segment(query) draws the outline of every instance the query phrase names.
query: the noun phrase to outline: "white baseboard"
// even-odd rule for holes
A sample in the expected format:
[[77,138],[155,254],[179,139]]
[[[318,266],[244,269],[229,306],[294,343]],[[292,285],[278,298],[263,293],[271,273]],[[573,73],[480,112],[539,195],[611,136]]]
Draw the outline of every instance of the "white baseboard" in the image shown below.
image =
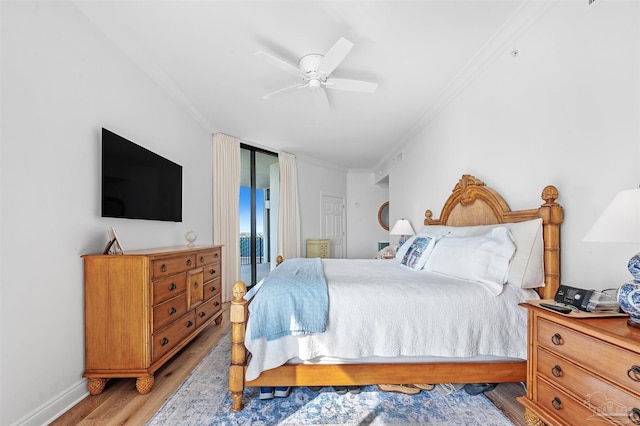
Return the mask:
[[89,395],[87,388],[87,380],[83,379],[77,383],[28,414],[23,417],[10,426],[40,426],[47,425],[74,406],[83,399]]

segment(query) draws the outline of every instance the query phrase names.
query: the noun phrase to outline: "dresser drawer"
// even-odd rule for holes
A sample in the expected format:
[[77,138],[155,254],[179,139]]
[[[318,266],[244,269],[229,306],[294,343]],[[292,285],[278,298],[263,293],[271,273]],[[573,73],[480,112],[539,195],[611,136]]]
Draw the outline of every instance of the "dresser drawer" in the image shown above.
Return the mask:
[[207,300],[221,292],[221,279],[222,278],[218,277],[213,280],[205,283],[204,294],[204,300]]
[[221,265],[218,261],[218,263],[214,263],[206,266],[205,265],[203,269],[204,271],[204,282],[209,281],[213,279],[218,278],[221,276]]
[[170,325],[163,329],[153,334],[153,359],[154,361],[162,356],[179,344],[183,342],[186,337],[195,330],[195,311],[191,311]]
[[570,397],[569,395],[559,390],[548,384],[543,380],[537,380],[537,403],[548,411],[559,417],[571,425],[582,425],[589,424],[589,420],[593,420],[598,419],[597,414],[586,406]]
[[218,247],[218,249],[208,250],[210,251],[204,251],[196,255],[196,266],[199,267],[208,264],[220,261],[221,257],[221,251]]
[[221,300],[221,293],[216,296],[208,301],[204,303],[196,309],[196,326],[199,327],[204,323],[214,316],[217,312],[221,310],[222,305]]
[[185,292],[186,290],[186,274],[182,274],[158,280],[153,282],[153,305],[156,305],[176,296]]
[[196,262],[196,255],[194,254],[182,256],[158,259],[153,260],[152,263],[153,278],[164,277],[184,272],[194,267]]
[[640,403],[636,397],[623,391],[580,368],[574,364],[552,354],[538,346],[537,353],[537,370],[538,376],[542,377],[557,386],[573,393],[582,401],[610,413],[614,405],[628,407],[639,407]]
[[154,330],[158,330],[174,321],[186,313],[187,309],[187,303],[186,294],[184,293],[176,297],[158,305],[153,308],[153,320]]
[[593,371],[612,382],[640,394],[640,380],[640,376],[634,371],[640,371],[640,358],[637,354],[593,338],[571,329],[538,317],[537,324],[537,343],[553,352],[555,352],[572,359],[577,363]]

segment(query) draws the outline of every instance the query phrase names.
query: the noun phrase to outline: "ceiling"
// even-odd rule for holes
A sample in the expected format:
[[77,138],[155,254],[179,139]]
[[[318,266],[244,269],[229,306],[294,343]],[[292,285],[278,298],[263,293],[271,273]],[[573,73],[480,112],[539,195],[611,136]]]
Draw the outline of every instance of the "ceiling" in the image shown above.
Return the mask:
[[[392,155],[417,132],[429,114],[433,115],[472,64],[481,58],[528,1],[524,0],[324,1],[166,1],[75,1],[76,6],[109,38],[128,55],[207,129],[239,137],[242,141],[351,169],[373,168]],[[294,84],[300,80],[253,54],[258,51],[269,52],[295,65],[300,57],[309,53],[326,53],[342,36],[355,45],[332,75],[336,78],[357,79],[378,83],[375,94],[328,90],[329,107],[316,103],[310,89],[300,89],[265,101],[263,95]]]

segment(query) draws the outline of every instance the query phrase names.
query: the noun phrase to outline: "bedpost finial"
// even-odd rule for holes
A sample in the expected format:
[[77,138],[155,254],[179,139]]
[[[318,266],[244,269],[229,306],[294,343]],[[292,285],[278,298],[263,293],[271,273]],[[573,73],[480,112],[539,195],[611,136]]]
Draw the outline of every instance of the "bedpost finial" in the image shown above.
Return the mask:
[[242,281],[236,281],[233,286],[232,289],[232,293],[234,298],[232,302],[233,303],[242,303],[243,301],[243,297],[246,295],[247,291],[245,283]]
[[282,255],[278,255],[276,259],[277,266],[281,264],[284,260],[283,256]]
[[559,196],[558,191],[556,187],[552,185],[548,185],[543,189],[541,197],[545,202],[545,205],[554,204],[556,204],[555,201],[558,197]]
[[425,212],[425,217],[427,221],[431,221],[432,219],[433,214],[431,210],[429,209],[428,208]]

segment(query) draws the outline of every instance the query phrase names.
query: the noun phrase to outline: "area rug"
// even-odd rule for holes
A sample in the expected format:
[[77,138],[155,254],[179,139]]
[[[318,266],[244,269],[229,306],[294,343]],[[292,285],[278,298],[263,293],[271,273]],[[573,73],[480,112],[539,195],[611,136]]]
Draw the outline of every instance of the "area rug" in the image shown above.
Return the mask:
[[305,387],[293,388],[289,397],[269,400],[258,400],[258,388],[246,388],[244,394],[244,409],[238,413],[231,412],[232,401],[228,389],[228,368],[230,363],[231,343],[230,334],[226,334],[200,363],[190,375],[147,424],[148,426],[171,425],[322,425],[477,425],[513,426],[512,422],[482,394],[472,396],[461,390],[445,396],[436,391],[423,391],[416,395],[410,395],[380,391],[377,386],[365,386],[359,394],[348,393],[343,395],[336,394],[329,386],[315,392]]

